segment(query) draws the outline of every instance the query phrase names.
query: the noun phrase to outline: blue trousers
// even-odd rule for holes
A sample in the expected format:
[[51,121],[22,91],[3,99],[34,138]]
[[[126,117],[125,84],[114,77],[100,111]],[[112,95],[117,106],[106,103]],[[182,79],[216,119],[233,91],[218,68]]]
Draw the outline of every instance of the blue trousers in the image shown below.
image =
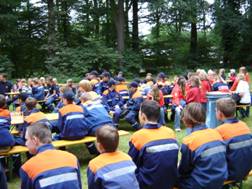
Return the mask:
[[140,127],[138,121],[137,123],[137,118],[136,120],[138,113],[138,112],[132,110],[130,111],[129,112],[125,117],[126,121],[130,123],[131,124],[133,128],[138,129]]

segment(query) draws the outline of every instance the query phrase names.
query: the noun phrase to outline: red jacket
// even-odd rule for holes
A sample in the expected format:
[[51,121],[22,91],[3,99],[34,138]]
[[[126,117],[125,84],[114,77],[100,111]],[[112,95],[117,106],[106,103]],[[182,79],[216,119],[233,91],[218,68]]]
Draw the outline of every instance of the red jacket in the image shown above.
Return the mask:
[[207,80],[202,80],[201,83],[200,93],[201,97],[200,101],[201,103],[205,103],[207,102],[206,93],[211,91],[211,86],[209,81]]
[[[165,102],[164,104],[164,99],[163,94],[161,90],[159,90],[159,99],[160,97],[159,102],[160,107],[164,106]],[[149,100],[153,100],[153,97],[151,93],[148,93],[147,97]]]
[[175,105],[180,105],[180,101],[183,100],[185,100],[185,98],[180,87],[178,87],[180,86],[176,84],[173,89],[171,93],[172,97],[172,104]]
[[201,96],[200,89],[197,87],[191,87],[187,93],[186,96],[186,103],[188,104],[192,102],[196,102],[200,103],[201,101]]

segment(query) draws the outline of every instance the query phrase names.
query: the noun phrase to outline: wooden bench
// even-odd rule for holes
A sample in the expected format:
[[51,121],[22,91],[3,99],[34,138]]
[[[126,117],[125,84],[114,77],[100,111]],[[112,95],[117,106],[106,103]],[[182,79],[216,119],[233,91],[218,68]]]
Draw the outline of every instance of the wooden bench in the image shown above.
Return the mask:
[[[9,179],[12,179],[13,175],[13,162],[12,155],[17,154],[25,153],[29,151],[27,147],[18,145],[19,146],[13,146],[10,151],[4,152],[0,152],[0,156],[4,156],[8,158],[7,161],[8,171],[9,169],[8,175]],[[53,141],[52,143],[55,148],[66,147],[74,145],[83,144],[96,141],[96,137],[92,136],[87,136],[82,139],[78,140],[63,140]],[[128,132],[123,130],[119,130],[119,136],[125,136],[131,134]]]
[[[11,119],[11,124],[14,125],[20,124],[24,123],[24,116],[20,115],[18,116],[12,116]],[[47,119],[51,121],[53,120],[57,120],[59,115],[57,114],[59,113],[48,113],[46,114],[45,114]]]

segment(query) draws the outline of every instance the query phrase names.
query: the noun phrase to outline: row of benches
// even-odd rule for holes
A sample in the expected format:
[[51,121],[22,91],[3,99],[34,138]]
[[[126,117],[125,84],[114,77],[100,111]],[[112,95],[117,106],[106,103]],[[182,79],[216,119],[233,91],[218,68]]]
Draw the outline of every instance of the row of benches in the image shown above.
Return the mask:
[[[12,155],[17,154],[25,153],[28,152],[28,148],[24,146],[13,146],[9,151],[5,152],[0,152],[0,156],[8,157],[7,158],[7,166],[9,171],[8,172],[8,178],[11,179],[12,179],[13,175],[13,160]],[[71,140],[63,140],[53,141],[52,143],[55,148],[67,147],[70,146],[74,145],[83,144],[96,141],[96,137],[92,136],[87,136],[83,138],[84,139],[69,141]],[[119,130],[119,135],[121,136],[125,136],[131,134],[128,132],[123,130]]]

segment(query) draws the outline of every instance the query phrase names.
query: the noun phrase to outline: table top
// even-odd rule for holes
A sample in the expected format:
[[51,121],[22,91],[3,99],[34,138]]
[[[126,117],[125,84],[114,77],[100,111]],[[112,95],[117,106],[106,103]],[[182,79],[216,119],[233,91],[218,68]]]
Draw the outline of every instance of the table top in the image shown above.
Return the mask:
[[[24,123],[24,116],[20,114],[15,114],[15,113],[11,115],[11,124],[14,125],[20,124]],[[47,119],[50,120],[57,120],[58,118],[58,113],[47,113],[49,114],[45,114]]]

